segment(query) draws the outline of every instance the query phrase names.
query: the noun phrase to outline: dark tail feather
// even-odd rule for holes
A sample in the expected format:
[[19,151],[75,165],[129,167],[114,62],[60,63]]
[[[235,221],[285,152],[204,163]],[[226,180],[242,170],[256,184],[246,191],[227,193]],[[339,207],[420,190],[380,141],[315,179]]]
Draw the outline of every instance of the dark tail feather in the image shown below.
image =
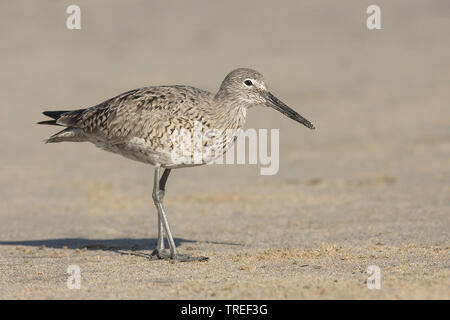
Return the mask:
[[36,124],[47,125],[52,125],[61,126],[55,122],[57,121],[55,120],[50,120],[46,121],[41,121]]
[[57,124],[57,120],[64,114],[68,112],[69,111],[44,111],[43,114],[53,119],[55,120],[53,120],[41,121],[36,124],[49,125],[54,125],[59,126],[59,124]]
[[63,114],[68,112],[70,111],[44,111],[43,114],[51,118],[56,120],[60,118]]

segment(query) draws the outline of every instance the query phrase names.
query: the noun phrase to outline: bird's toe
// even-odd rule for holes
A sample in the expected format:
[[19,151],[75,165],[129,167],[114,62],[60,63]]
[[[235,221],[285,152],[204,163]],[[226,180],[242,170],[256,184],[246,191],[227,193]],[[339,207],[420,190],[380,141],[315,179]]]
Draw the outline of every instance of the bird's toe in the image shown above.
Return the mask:
[[150,256],[151,261],[152,260],[167,260],[173,262],[187,262],[202,261],[206,261],[210,258],[203,256],[192,256],[176,253],[178,254],[173,255],[167,250],[159,250],[155,249]]

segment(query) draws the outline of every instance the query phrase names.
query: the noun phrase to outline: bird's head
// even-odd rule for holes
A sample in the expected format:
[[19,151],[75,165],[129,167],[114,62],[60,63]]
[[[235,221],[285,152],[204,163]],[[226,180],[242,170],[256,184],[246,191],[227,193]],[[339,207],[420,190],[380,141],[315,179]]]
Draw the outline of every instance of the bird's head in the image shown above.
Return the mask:
[[268,90],[263,75],[254,70],[246,68],[239,68],[229,73],[224,79],[216,96],[218,99],[229,100],[238,103],[247,108],[256,105],[260,105],[270,107],[282,113],[288,117],[302,124],[311,129],[315,129],[311,122],[304,118],[295,111],[281,101]]

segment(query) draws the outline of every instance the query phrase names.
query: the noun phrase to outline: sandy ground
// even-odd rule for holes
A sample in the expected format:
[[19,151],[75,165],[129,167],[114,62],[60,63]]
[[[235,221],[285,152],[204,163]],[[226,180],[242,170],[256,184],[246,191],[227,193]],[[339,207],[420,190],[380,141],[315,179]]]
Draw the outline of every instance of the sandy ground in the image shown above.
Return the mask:
[[[0,95],[0,299],[86,299],[90,298],[187,299],[256,299],[341,298],[362,299],[450,298],[450,169],[450,59],[450,4],[445,1],[377,1],[382,11],[382,30],[368,31],[365,25],[367,1],[335,1],[281,2],[244,1],[211,2],[203,1],[77,1],[82,10],[82,30],[70,31],[65,28],[66,8],[72,1],[11,1],[0,4]],[[43,110],[88,107],[127,90],[148,85],[185,83],[215,92],[226,73],[239,66],[253,67],[264,74],[272,91],[318,127],[313,132],[269,109],[250,109],[247,128],[280,128],[280,169],[277,175],[261,176],[257,165],[208,166],[174,171],[169,180],[166,199],[169,221],[181,253],[209,256],[209,262],[175,263],[148,260],[157,235],[156,216],[151,197],[152,168],[99,150],[88,144],[44,145],[41,141],[56,131],[52,128],[34,125]],[[372,264],[381,267],[381,290],[368,290],[366,268]],[[78,265],[81,270],[81,289],[69,290],[66,285],[68,265]]]

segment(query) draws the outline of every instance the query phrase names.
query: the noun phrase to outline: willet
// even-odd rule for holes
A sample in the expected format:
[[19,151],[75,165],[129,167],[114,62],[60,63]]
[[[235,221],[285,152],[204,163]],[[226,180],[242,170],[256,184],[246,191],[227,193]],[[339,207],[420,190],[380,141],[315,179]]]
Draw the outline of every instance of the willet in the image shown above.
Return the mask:
[[[131,159],[150,164],[154,166],[153,200],[158,213],[158,236],[157,245],[151,256],[161,259],[170,259],[182,261],[205,260],[205,257],[191,257],[177,253],[163,204],[166,183],[172,168],[192,166],[174,161],[172,152],[178,145],[170,136],[177,130],[185,129],[192,132],[196,122],[200,122],[205,128],[213,128],[223,133],[227,130],[237,130],[244,127],[247,109],[255,105],[261,105],[271,107],[309,128],[314,129],[312,124],[269,92],[263,77],[259,72],[245,68],[241,68],[228,73],[216,94],[188,86],[181,85],[144,87],[126,92],[90,108],[67,111],[46,111],[42,113],[55,120],[42,121],[38,124],[57,125],[67,127],[46,140],[47,143],[64,142],[90,142],[105,150],[120,154]],[[221,139],[223,153],[233,145],[234,139]],[[164,233],[168,239],[169,252],[165,249]],[[164,172],[160,176],[160,168],[164,168]]]

